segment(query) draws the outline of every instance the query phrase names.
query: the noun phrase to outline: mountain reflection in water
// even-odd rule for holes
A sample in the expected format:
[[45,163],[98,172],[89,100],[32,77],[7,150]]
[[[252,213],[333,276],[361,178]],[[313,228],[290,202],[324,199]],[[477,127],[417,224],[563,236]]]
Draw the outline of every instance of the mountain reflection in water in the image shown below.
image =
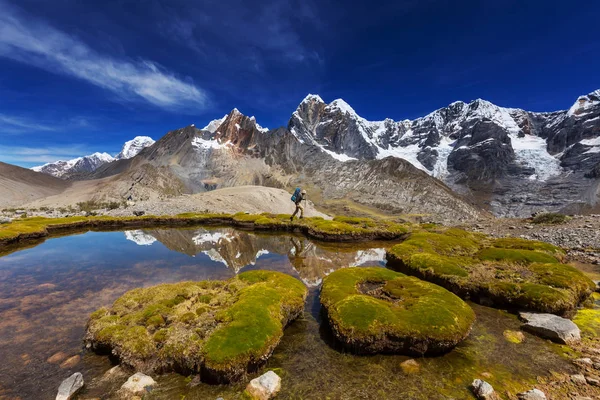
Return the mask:
[[[222,264],[236,273],[255,265],[262,256],[268,264],[268,255],[273,254],[287,257],[289,265],[279,265],[277,269],[299,277],[309,287],[317,287],[326,275],[339,268],[366,265],[381,266],[385,265],[385,248],[371,247],[375,244],[355,244],[343,246],[312,241],[302,236],[262,234],[237,230],[232,228],[222,228],[215,230],[202,228],[193,230],[175,230],[171,229],[137,230],[124,232],[127,239],[141,246],[149,246],[158,241],[169,249],[194,257],[200,254],[208,256],[211,260]],[[389,241],[385,245],[390,246]]]

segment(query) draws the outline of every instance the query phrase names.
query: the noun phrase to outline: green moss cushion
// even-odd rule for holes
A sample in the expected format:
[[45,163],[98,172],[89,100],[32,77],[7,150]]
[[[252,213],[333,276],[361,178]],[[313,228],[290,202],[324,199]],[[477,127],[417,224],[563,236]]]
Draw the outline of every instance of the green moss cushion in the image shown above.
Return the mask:
[[500,307],[507,307],[559,314],[569,314],[594,290],[595,284],[581,272],[571,266],[561,263],[565,255],[562,249],[547,243],[516,238],[492,239],[480,234],[471,233],[457,229],[450,229],[439,232],[416,232],[411,234],[406,241],[391,248],[387,253],[388,265],[397,270],[438,284],[450,290],[461,297]]
[[227,281],[182,282],[132,290],[116,300],[110,309],[102,308],[91,315],[87,328],[86,341],[94,350],[109,351],[120,358],[122,362],[142,371],[164,371],[173,370],[199,372],[205,381],[228,382],[242,377],[245,373],[266,361],[280,341],[285,326],[302,313],[307,290],[301,282],[292,277],[278,272],[264,271],[249,271]]
[[324,279],[321,294],[321,302],[326,311],[329,322],[335,337],[351,350],[358,353],[368,353],[389,352],[413,355],[420,355],[441,353],[451,349],[468,336],[475,318],[473,310],[460,298],[443,288],[387,269],[386,268],[348,268],[337,270]]

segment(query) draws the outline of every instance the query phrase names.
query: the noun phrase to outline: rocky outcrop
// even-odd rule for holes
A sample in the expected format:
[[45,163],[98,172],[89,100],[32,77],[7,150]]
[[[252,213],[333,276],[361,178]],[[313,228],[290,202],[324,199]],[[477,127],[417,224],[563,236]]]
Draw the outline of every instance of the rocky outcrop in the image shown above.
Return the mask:
[[575,323],[570,320],[551,314],[524,313],[520,313],[519,317],[526,322],[522,327],[522,329],[541,337],[563,344],[570,344],[578,342],[581,338],[580,334],[580,330]]

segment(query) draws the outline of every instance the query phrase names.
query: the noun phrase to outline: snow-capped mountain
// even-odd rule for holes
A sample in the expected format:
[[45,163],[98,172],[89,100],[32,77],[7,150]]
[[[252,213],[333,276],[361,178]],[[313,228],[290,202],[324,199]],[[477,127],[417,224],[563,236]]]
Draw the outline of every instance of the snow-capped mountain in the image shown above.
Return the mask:
[[[339,99],[327,104],[317,95],[309,95],[300,104],[289,121],[288,128],[299,141],[316,146],[322,151],[341,161],[356,159],[380,159],[390,156],[401,158],[462,192],[483,196],[496,212],[507,215],[524,214],[528,201],[532,207],[564,203],[566,197],[573,201],[592,183],[586,178],[594,177],[600,169],[600,89],[585,96],[581,96],[569,110],[546,113],[537,113],[511,108],[503,108],[481,99],[466,103],[458,101],[415,120],[394,121],[390,119],[379,121],[369,121],[359,115],[344,101]],[[563,190],[566,181],[573,183],[568,190]]]
[[90,155],[69,160],[60,160],[52,163],[48,163],[44,165],[31,168],[32,170],[61,178],[66,178],[70,175],[78,173],[84,173],[93,171],[105,164],[116,160],[110,154],[97,152]]
[[132,158],[138,154],[141,150],[154,144],[155,142],[151,137],[145,136],[138,136],[133,139],[126,142],[125,143],[121,151],[121,152],[114,158],[118,160],[123,159],[127,159]]
[[101,153],[97,152],[93,154],[69,160],[62,160],[31,168],[32,170],[65,179],[68,179],[83,174],[91,173],[100,167],[108,163],[118,160],[133,158],[143,149],[150,146],[155,142],[152,138],[145,136],[138,136],[124,144],[120,153],[114,157],[107,153]]

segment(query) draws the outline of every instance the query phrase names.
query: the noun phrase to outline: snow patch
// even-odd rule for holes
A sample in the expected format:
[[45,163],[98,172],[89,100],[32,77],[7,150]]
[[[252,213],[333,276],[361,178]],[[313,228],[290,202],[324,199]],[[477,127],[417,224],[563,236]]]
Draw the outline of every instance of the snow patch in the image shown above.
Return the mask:
[[205,149],[203,150],[212,149],[221,149],[226,148],[227,144],[221,144],[215,139],[213,139],[207,140],[200,137],[194,137],[192,140],[191,145],[199,149]]
[[234,239],[234,236],[228,233],[216,232],[203,232],[198,234],[192,238],[193,242],[197,245],[210,244],[217,244],[221,241],[225,241],[230,242]]
[[141,230],[133,230],[131,231],[125,231],[124,234],[126,239],[135,243],[140,246],[149,246],[158,240],[150,235],[145,233]]
[[204,130],[208,131],[211,133],[215,133],[216,131],[219,127],[225,120],[227,118],[227,114],[222,117],[223,118],[217,119],[215,119],[209,122],[203,129]]
[[348,265],[351,267],[355,267],[365,265],[369,263],[380,263],[386,260],[386,249],[382,248],[374,248],[376,249],[363,250],[359,250],[354,261]]
[[511,135],[511,143],[514,150],[517,161],[522,165],[534,169],[536,173],[528,178],[533,180],[538,179],[544,181],[561,173],[560,160],[556,157],[549,154],[547,150],[547,142],[542,138],[531,135],[525,135],[525,137],[519,137],[515,135]]

